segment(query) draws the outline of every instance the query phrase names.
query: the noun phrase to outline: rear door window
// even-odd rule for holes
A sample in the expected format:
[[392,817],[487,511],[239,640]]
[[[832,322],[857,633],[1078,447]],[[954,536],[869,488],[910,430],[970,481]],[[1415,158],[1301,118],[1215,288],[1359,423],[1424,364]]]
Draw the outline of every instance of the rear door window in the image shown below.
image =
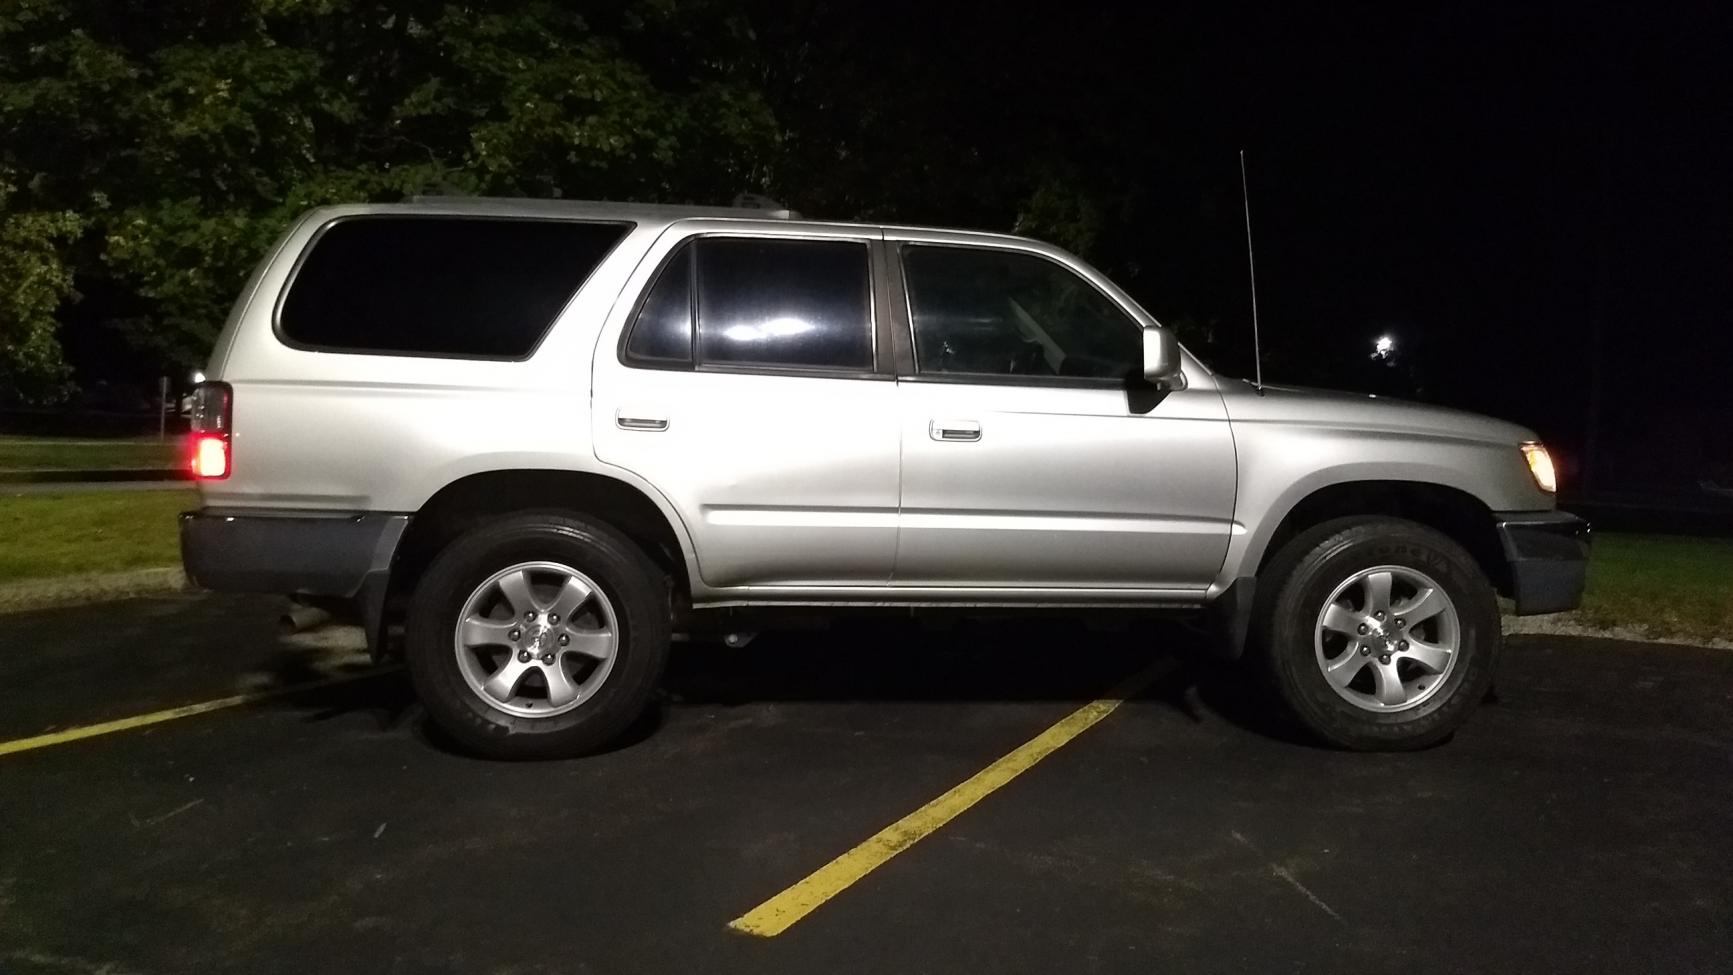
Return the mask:
[[341,219],[324,229],[296,273],[282,308],[277,329],[285,341],[298,347],[348,352],[500,359],[524,359],[536,348],[562,309],[628,229],[626,225],[540,220],[430,216],[370,216]]
[[756,238],[704,238],[697,243],[697,310],[699,359],[702,364],[858,371],[870,371],[874,365],[869,252],[865,243],[851,241]]

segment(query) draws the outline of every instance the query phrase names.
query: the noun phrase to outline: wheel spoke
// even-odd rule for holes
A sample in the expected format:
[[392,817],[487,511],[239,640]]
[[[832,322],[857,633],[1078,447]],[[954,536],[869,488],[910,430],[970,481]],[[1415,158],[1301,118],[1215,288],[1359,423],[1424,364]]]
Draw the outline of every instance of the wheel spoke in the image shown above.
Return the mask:
[[1408,650],[1401,652],[1402,657],[1411,660],[1435,674],[1442,673],[1447,665],[1453,652],[1451,648],[1418,640],[1410,636]]
[[1367,657],[1361,655],[1351,644],[1348,650],[1325,666],[1325,673],[1330,682],[1338,688],[1345,688],[1369,661]]
[[1375,696],[1380,703],[1389,706],[1405,703],[1408,695],[1401,681],[1397,666],[1393,663],[1374,663]]
[[581,630],[568,628],[564,634],[570,638],[569,644],[561,649],[565,652],[577,653],[598,660],[606,660],[613,655],[615,642],[614,635],[608,631]]
[[464,619],[460,637],[466,647],[499,646],[512,646],[509,634],[515,624],[509,621],[503,622],[477,618],[472,616]]
[[568,577],[548,611],[563,620],[572,618],[591,596],[591,590],[581,581],[574,577]]
[[548,702],[551,707],[560,707],[577,699],[579,692],[577,685],[573,684],[565,670],[556,657],[556,663],[552,665],[543,665],[541,669],[547,684]]
[[502,577],[498,582],[498,586],[510,605],[515,615],[522,616],[538,611],[540,607],[533,594],[527,571],[518,571]]
[[1322,619],[1322,626],[1329,630],[1346,635],[1352,638],[1358,636],[1361,623],[1361,617],[1345,606],[1338,603],[1332,603],[1326,610]]
[[1378,571],[1368,575],[1365,580],[1366,603],[1364,607],[1364,614],[1371,615],[1380,612],[1389,613],[1394,575],[1389,571]]
[[[1348,574],[1320,605],[1313,636],[1313,659],[1328,684],[1344,700],[1359,708],[1376,712],[1400,711],[1419,706],[1445,689],[1461,648],[1461,624],[1449,590],[1420,569],[1409,565],[1374,564]],[[1347,636],[1347,650],[1333,657],[1342,641],[1336,634]],[[1369,667],[1370,679],[1361,676]]]
[[475,702],[518,718],[543,719],[586,706],[596,691],[609,679],[622,653],[620,620],[607,590],[580,570],[557,561],[525,561],[503,565],[479,581],[455,616],[452,639],[457,667]]
[[484,684],[483,688],[490,697],[502,702],[509,702],[515,695],[524,677],[532,668],[531,664],[521,662],[514,657],[508,657],[506,661]]
[[1447,598],[1435,588],[1428,587],[1420,591],[1415,597],[1400,608],[1393,611],[1395,615],[1403,618],[1410,627],[1420,622],[1437,615],[1449,607]]

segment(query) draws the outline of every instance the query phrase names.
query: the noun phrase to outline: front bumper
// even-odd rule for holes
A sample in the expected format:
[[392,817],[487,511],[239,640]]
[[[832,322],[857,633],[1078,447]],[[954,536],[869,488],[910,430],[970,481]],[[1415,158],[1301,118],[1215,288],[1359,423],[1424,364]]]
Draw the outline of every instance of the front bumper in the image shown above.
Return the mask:
[[1510,570],[1511,590],[1517,616],[1562,612],[1577,608],[1582,598],[1590,549],[1591,531],[1589,523],[1565,511],[1506,513],[1497,515],[1496,529]]

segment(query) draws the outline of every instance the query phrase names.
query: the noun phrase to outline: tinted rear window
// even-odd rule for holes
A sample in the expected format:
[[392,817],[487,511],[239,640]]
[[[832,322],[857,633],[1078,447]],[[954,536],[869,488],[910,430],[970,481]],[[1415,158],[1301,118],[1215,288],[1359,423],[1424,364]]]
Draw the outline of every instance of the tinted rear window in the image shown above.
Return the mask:
[[690,280],[692,273],[692,246],[686,245],[664,267],[644,300],[631,331],[626,350],[628,358],[650,364],[692,364],[692,306]]
[[345,219],[325,229],[297,273],[283,307],[279,327],[284,338],[297,345],[338,350],[484,358],[522,358],[533,350],[563,307],[628,228],[618,225],[525,220],[436,217],[364,217]]
[[697,275],[699,356],[702,363],[869,371],[874,366],[868,248],[860,242],[737,238],[713,238],[699,242]]

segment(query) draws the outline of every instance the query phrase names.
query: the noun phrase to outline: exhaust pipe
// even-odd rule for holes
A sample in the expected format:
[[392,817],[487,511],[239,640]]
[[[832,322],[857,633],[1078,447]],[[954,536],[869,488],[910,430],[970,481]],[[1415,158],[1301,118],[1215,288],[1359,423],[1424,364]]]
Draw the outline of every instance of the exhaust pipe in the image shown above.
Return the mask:
[[332,617],[328,611],[314,606],[298,604],[283,613],[279,619],[279,630],[285,636],[304,632],[323,625],[331,621]]

